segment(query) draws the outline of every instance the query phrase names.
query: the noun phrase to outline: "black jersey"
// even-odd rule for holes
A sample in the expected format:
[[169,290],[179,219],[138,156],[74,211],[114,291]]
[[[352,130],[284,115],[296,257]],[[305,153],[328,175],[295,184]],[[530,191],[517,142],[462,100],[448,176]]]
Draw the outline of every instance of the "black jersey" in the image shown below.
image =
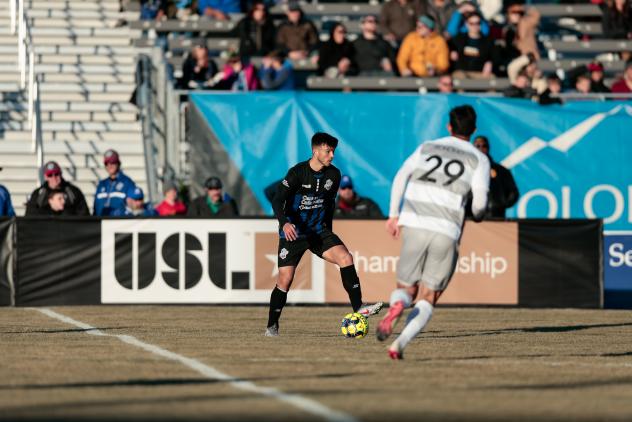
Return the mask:
[[283,239],[285,235],[282,229],[285,223],[289,222],[295,225],[298,235],[303,236],[322,233],[326,229],[331,230],[333,214],[335,207],[335,200],[339,186],[341,177],[340,171],[334,166],[323,167],[320,171],[314,171],[309,164],[309,160],[298,164],[290,169],[285,177],[279,184],[273,200],[273,208],[280,225],[280,235]]

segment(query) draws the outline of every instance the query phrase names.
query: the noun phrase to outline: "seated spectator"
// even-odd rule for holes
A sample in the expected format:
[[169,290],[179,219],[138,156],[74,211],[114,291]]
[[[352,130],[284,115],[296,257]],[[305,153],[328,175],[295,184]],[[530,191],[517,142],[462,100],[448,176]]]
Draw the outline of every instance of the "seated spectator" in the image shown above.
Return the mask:
[[5,217],[11,217],[15,216],[15,212],[12,205],[11,196],[8,190],[4,185],[0,185],[0,216]]
[[359,196],[353,189],[353,183],[351,177],[347,175],[342,175],[338,192],[338,199],[334,213],[334,218],[342,218],[346,217],[357,218],[383,218],[384,216],[379,207],[374,201],[369,198]]
[[450,54],[450,58],[454,63],[453,69],[456,71],[452,74],[456,78],[489,78],[493,76],[492,69],[493,69],[492,58],[493,42],[489,37],[482,35],[480,26],[482,21],[480,15],[474,13],[465,17],[466,24],[468,29],[468,33],[461,33],[451,39],[453,50]]
[[226,63],[221,71],[216,74],[211,82],[213,89],[237,91],[253,91],[259,89],[259,82],[257,78],[256,70],[250,61],[246,58],[242,58],[235,52],[230,52]]
[[446,41],[438,34],[434,30],[435,24],[433,19],[425,15],[418,19],[416,30],[407,35],[402,44],[397,57],[397,63],[401,76],[410,76],[425,77],[438,75],[448,70],[449,66],[449,50]]
[[623,77],[615,82],[612,86],[612,93],[632,93],[632,60],[627,60],[624,72]]
[[118,153],[114,150],[110,149],[105,152],[104,157],[104,162],[105,168],[108,174],[108,177],[100,181],[97,186],[94,202],[94,216],[110,216],[114,212],[120,212],[125,208],[126,204],[127,193],[135,187],[135,183],[126,175],[120,170],[121,162]]
[[425,13],[424,8],[421,0],[390,0],[382,4],[380,16],[380,23],[381,31],[385,39],[395,45],[399,45],[402,41],[410,32],[414,31],[418,17]]
[[319,41],[319,37],[318,32],[313,23],[305,18],[302,9],[297,1],[289,1],[287,12],[287,20],[279,27],[276,40],[278,48],[283,50],[291,60],[300,60],[305,59],[317,48]]
[[140,187],[134,186],[127,194],[126,207],[117,209],[113,212],[112,216],[131,217],[151,217],[158,216],[157,212],[150,203],[144,203],[144,193]]
[[593,61],[586,66],[587,70],[589,73],[591,85],[590,92],[595,93],[608,93],[612,91],[605,84],[604,72],[604,68],[601,63],[597,61]]
[[385,41],[377,31],[377,17],[373,15],[362,17],[361,24],[361,33],[353,44],[355,51],[355,60],[360,75],[393,75],[393,70],[394,52],[389,43]]
[[489,36],[489,26],[487,22],[481,18],[480,12],[475,2],[468,0],[466,0],[459,5],[458,9],[453,12],[449,21],[445,29],[445,34],[446,38],[453,38],[460,34],[466,34],[469,30],[466,24],[466,20],[470,15],[475,14],[479,16],[480,21],[480,32],[485,36]]
[[348,76],[357,73],[357,66],[355,62],[355,50],[352,43],[346,39],[346,28],[342,23],[337,23],[330,28],[328,41],[322,44],[318,56],[318,75],[324,75],[331,78],[343,76]]
[[259,76],[261,87],[265,90],[293,90],[295,87],[294,72],[292,62],[286,59],[283,53],[279,50],[275,50],[262,59],[262,67],[259,72]]
[[240,20],[235,29],[236,34],[239,38],[239,54],[242,56],[264,56],[274,50],[276,41],[276,29],[272,20],[269,16],[268,10],[262,0],[256,0],[252,5],[247,16]]
[[537,58],[531,54],[529,54],[520,56],[512,61],[507,67],[508,77],[511,83],[514,83],[517,76],[520,72],[524,72],[528,78],[531,87],[538,93],[542,93],[547,87],[546,80],[543,78],[542,73],[538,66]]
[[503,30],[503,36],[505,43],[505,48],[508,52],[507,63],[520,55],[526,55],[530,53],[539,59],[539,52],[537,46],[536,36],[537,30],[540,20],[540,13],[536,8],[532,7],[526,9],[524,5],[520,3],[514,3],[507,8],[507,23]]
[[66,197],[63,191],[59,189],[54,189],[47,191],[46,199],[47,199],[46,207],[42,207],[39,215],[59,216],[64,215],[65,208],[66,204]]
[[239,13],[241,12],[239,0],[197,0],[199,15],[222,21],[230,19],[229,14],[234,13]]
[[437,83],[438,91],[441,93],[447,93],[445,94],[453,93],[454,91],[453,77],[449,74],[445,74],[440,76]]
[[435,20],[436,30],[437,33],[443,35],[452,16],[457,7],[454,0],[426,0],[426,14]]
[[182,77],[179,82],[180,89],[201,89],[209,87],[211,79],[217,72],[217,67],[213,60],[210,61],[207,47],[203,44],[197,44],[192,47],[191,51],[183,63],[182,68]]
[[80,189],[65,180],[62,175],[62,171],[59,165],[54,161],[50,161],[44,165],[43,170],[45,182],[39,187],[32,192],[26,206],[26,216],[41,215],[50,215],[49,200],[49,195],[52,190],[59,191],[65,196],[65,205],[62,209],[64,215],[90,216],[90,212],[83,194]]
[[505,97],[516,98],[531,99],[536,96],[537,92],[530,85],[530,80],[525,70],[523,70],[518,74],[510,87],[506,89],[503,93]]
[[563,102],[561,98],[552,96],[555,94],[558,94],[562,92],[562,83],[559,77],[555,74],[550,74],[546,79],[547,83],[547,87],[545,91],[540,94],[539,99],[539,104],[541,105],[562,104]]
[[211,177],[204,182],[207,189],[207,194],[197,198],[191,202],[187,215],[190,217],[208,217],[212,218],[219,217],[235,217],[239,215],[236,203],[233,199],[224,194],[222,190],[223,186],[221,180],[216,177]]
[[582,74],[577,77],[575,81],[574,89],[570,91],[575,93],[582,94],[587,94],[591,93],[591,80],[589,74]]
[[602,25],[605,38],[614,39],[632,39],[632,7],[629,0],[606,0],[600,4],[602,11]]
[[178,193],[176,185],[172,182],[167,181],[163,183],[164,200],[157,206],[155,208],[159,216],[165,216],[186,215],[187,209],[185,205],[178,197]]

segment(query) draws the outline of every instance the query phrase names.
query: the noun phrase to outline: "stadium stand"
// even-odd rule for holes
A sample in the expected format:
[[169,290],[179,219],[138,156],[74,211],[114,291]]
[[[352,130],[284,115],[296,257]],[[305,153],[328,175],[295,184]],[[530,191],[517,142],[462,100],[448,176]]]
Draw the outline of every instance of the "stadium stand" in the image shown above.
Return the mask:
[[[102,153],[111,147],[121,152],[124,170],[141,185],[145,186],[146,177],[141,128],[136,107],[128,102],[135,88],[134,76],[136,57],[140,51],[132,46],[132,40],[140,35],[140,31],[114,27],[118,19],[137,19],[137,12],[119,12],[119,2],[115,0],[88,2],[78,0],[58,1],[33,0],[24,2],[35,52],[35,72],[40,74],[41,125],[45,160],[55,160],[61,165],[65,177],[84,191],[88,205],[92,205],[96,182],[106,174],[103,168]],[[14,94],[4,95],[2,108],[4,119],[0,124],[0,153],[3,157],[2,181],[11,191],[17,215],[22,215],[27,195],[39,184],[37,160],[31,149],[31,135],[26,115],[26,97],[17,92],[17,39],[6,29],[0,38],[0,51],[3,56],[0,80],[14,84]],[[3,12],[3,28],[8,28],[9,11]],[[9,88],[3,85],[3,92]]]

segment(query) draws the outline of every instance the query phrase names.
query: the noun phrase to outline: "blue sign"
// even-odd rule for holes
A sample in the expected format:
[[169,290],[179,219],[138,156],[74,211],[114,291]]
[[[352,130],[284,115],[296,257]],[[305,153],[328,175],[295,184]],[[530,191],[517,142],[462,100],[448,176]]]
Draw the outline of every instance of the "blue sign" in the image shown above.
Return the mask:
[[632,232],[625,234],[621,233],[613,234],[607,234],[604,238],[604,302],[606,308],[632,308]]
[[422,142],[447,135],[448,113],[453,106],[471,104],[478,114],[476,135],[486,135],[490,140],[492,157],[512,171],[521,193],[519,203],[506,214],[510,217],[531,218],[603,218],[607,230],[632,230],[632,112],[632,102],[580,102],[542,107],[529,101],[503,98],[482,98],[454,95],[426,95],[406,94],[285,92],[280,93],[193,93],[190,97],[207,119],[212,129],[265,209],[272,212],[262,192],[268,184],[283,177],[289,167],[312,156],[309,141],[315,131],[327,131],[341,140],[334,163],[345,174],[350,175],[359,194],[375,199],[385,213],[388,209],[391,181],[404,160]]

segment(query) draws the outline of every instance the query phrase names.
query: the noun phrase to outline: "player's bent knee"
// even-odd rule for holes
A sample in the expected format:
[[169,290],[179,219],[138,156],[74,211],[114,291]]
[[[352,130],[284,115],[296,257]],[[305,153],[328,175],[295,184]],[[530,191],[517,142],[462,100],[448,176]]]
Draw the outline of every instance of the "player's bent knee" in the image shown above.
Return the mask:
[[353,265],[353,259],[352,255],[348,252],[347,252],[341,256],[338,261],[338,265],[342,268],[347,267]]

